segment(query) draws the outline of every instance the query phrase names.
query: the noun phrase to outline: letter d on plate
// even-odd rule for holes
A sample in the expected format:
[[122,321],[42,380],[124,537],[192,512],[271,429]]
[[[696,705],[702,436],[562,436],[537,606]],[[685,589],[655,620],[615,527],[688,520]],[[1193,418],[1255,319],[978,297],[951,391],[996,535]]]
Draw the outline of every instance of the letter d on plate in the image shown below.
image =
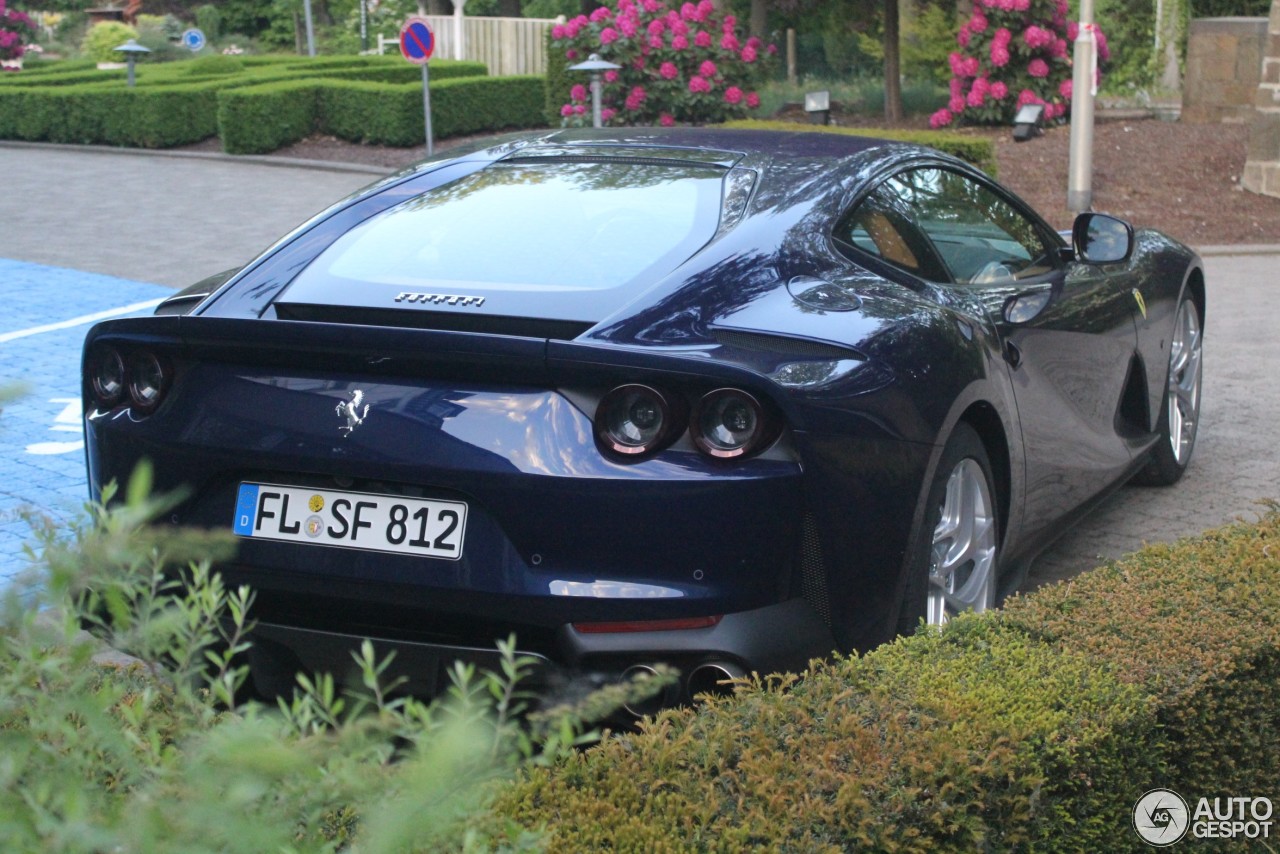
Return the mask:
[[240,484],[237,500],[235,520],[233,531],[236,535],[251,536],[253,531],[253,525],[256,515],[259,486],[255,484]]

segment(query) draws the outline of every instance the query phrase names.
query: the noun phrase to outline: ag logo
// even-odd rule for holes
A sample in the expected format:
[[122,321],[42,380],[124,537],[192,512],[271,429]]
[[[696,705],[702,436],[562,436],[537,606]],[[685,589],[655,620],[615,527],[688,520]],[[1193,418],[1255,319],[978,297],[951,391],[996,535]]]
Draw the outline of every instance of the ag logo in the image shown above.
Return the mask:
[[1190,816],[1187,804],[1177,793],[1167,789],[1159,788],[1147,792],[1136,803],[1133,810],[1132,822],[1135,830],[1144,841],[1156,847],[1164,847],[1174,844],[1183,838],[1188,831]]

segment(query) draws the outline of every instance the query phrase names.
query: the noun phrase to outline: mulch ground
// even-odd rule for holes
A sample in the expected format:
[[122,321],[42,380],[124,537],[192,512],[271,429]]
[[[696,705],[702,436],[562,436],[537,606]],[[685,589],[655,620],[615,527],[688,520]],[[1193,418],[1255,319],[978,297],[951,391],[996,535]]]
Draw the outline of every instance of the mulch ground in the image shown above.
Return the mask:
[[[1099,120],[1095,127],[1093,209],[1121,216],[1137,226],[1156,228],[1191,245],[1280,243],[1280,199],[1256,195],[1240,188],[1249,128],[1236,124],[1199,125],[1150,119]],[[962,132],[986,135],[995,141],[1000,179],[1058,228],[1069,228],[1073,218],[1065,208],[1069,151],[1069,129],[1065,126],[1048,129],[1044,135],[1025,143],[1013,143],[1009,129],[973,129]],[[408,165],[425,156],[425,147],[406,148],[353,144],[332,137],[316,136],[273,152],[275,156],[342,161],[393,168]],[[475,138],[438,141],[435,148],[440,152]],[[219,150],[215,139],[189,147],[195,150]]]

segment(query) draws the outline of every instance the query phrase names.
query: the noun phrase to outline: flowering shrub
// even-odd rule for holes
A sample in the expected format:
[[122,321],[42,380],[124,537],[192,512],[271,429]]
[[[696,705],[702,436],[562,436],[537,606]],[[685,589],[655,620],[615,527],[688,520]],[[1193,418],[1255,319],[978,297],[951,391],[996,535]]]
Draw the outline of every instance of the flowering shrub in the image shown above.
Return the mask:
[[[1072,45],[1078,33],[1078,23],[1068,20],[1068,0],[975,0],[972,15],[961,25],[956,39],[960,49],[950,55],[950,103],[931,117],[930,124],[935,129],[960,120],[976,124],[1001,124],[1010,122],[1018,109],[1027,104],[1044,104],[1046,121],[1056,121],[1067,114],[1072,94]],[[1110,55],[1104,33],[1096,27],[1099,61],[1106,61]]]
[[[741,39],[734,15],[721,15],[709,0],[686,2],[678,9],[670,8],[661,0],[618,0],[616,8],[602,7],[552,28],[552,47],[562,50],[569,65],[582,61],[593,53],[622,67],[604,74],[602,84],[602,118],[605,124],[670,126],[679,122],[704,123],[744,117],[761,102],[754,86],[766,75],[766,62],[777,50],[754,37]],[[565,92],[560,114],[567,126],[591,125],[590,91],[584,83],[575,83]]]
[[25,51],[26,33],[35,31],[35,24],[27,15],[19,11],[7,9],[6,0],[0,0],[0,61],[16,60],[22,57]]

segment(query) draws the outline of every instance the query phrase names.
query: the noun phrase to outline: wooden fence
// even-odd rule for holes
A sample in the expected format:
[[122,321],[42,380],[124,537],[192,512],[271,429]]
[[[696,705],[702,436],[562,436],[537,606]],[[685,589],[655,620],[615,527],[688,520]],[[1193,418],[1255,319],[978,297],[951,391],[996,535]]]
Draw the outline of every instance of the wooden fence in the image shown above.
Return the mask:
[[[563,23],[563,19],[508,18],[496,17],[462,17],[462,50],[460,56],[456,46],[456,22],[454,17],[429,15],[428,20],[435,38],[433,56],[439,58],[474,60],[485,62],[491,75],[500,76],[532,74],[544,74],[546,66],[546,32],[555,23]],[[379,37],[379,51],[398,50],[397,40]]]

